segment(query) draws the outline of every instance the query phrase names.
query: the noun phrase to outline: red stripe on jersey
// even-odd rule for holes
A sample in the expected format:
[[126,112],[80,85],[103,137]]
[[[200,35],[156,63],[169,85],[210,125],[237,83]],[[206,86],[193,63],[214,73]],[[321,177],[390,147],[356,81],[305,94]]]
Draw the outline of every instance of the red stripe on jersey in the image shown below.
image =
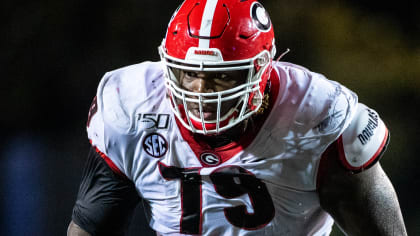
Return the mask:
[[351,166],[348,162],[346,158],[342,139],[341,135],[338,140],[337,140],[339,152],[339,156],[342,163],[348,170],[355,171],[361,171],[367,168],[377,161],[377,159],[381,157],[380,153],[381,154],[386,146],[388,140],[389,134],[388,130],[385,126],[385,134],[382,142],[378,149],[375,153],[366,163],[361,166],[357,167]]
[[385,126],[385,133],[384,138],[380,146],[376,152],[364,166],[363,164],[363,168],[365,168],[369,166],[374,162],[375,162],[377,158],[381,157],[381,155],[383,151],[384,148],[386,147],[389,136],[389,133],[387,128]]
[[317,183],[317,189],[319,188],[322,180],[328,167],[328,163],[327,159],[333,158],[336,159],[338,154],[340,161],[345,168],[351,171],[359,172],[363,170],[368,168],[375,163],[376,163],[385,149],[386,146],[389,139],[388,129],[386,129],[385,135],[383,140],[380,146],[376,152],[363,166],[359,167],[354,167],[349,164],[346,159],[342,141],[342,135],[326,149],[322,155],[318,169],[317,178],[316,185]]
[[[127,177],[113,162],[106,154],[101,151],[95,146],[92,145],[95,150],[105,161],[109,167],[110,167],[113,172],[122,177],[127,178]],[[92,144],[92,141],[90,140],[88,141]]]

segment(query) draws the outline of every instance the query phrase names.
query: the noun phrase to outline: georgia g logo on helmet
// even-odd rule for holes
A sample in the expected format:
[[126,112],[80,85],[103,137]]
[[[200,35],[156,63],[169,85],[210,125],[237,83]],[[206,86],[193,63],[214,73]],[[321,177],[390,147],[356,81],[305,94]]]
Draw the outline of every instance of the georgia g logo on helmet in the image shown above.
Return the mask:
[[262,32],[267,32],[270,30],[271,26],[271,21],[268,14],[263,6],[258,2],[254,2],[251,7],[251,16],[253,20],[253,22],[259,30],[264,31]]
[[[184,127],[195,133],[208,134],[216,134],[224,131],[238,124],[252,115],[259,109],[272,66],[272,59],[275,53],[274,33],[270,18],[263,6],[256,0],[243,1],[233,0],[185,0],[175,13],[170,21],[166,35],[159,49],[162,61],[166,67],[166,84],[173,111],[177,118]],[[244,71],[247,76],[244,84],[239,84],[234,87],[223,91],[209,92],[194,92],[180,87],[180,71],[213,72]],[[192,116],[189,110],[193,107],[215,106],[219,112],[225,104],[234,104],[231,109],[224,114],[217,112],[217,118],[207,120],[201,110],[199,116]]]

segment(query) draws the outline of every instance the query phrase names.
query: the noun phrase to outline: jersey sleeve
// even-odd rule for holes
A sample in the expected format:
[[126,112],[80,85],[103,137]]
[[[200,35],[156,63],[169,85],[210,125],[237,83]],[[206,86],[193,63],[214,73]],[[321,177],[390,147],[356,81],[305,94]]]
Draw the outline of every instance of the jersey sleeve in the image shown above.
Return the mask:
[[95,99],[91,109],[87,127],[87,132],[89,140],[95,149],[111,168],[114,172],[124,175],[133,181],[136,175],[134,166],[138,164],[138,160],[135,161],[142,149],[139,139],[145,131],[145,126],[139,125],[139,114],[154,113],[160,106],[165,95],[165,88],[163,76],[160,63],[148,62],[132,65],[114,70],[106,73],[99,83]]
[[364,105],[359,103],[356,113],[348,127],[344,131],[337,141],[340,160],[344,167],[349,170],[357,172],[368,168],[378,161],[386,149],[389,139],[389,132],[386,126],[377,113],[377,112]]
[[117,173],[121,176],[124,176],[124,174],[121,167],[118,167],[115,163],[117,159],[112,160],[108,155],[106,150],[105,136],[103,116],[102,111],[99,111],[98,104],[98,99],[96,95],[93,100],[89,111],[87,125],[87,132],[89,141],[94,149],[99,155],[106,162],[113,172]]
[[114,173],[96,150],[92,148],[89,154],[85,167],[76,202],[73,209],[72,220],[83,229],[92,235],[123,235],[127,229],[134,210],[140,199],[132,182],[125,178]]
[[97,93],[90,107],[87,124],[87,133],[89,141],[94,149],[105,161],[114,172],[122,176],[128,176],[125,170],[124,163],[125,153],[127,153],[126,146],[127,133],[129,132],[130,118],[127,114],[122,104],[120,93],[121,75],[113,71],[105,74],[98,86]]

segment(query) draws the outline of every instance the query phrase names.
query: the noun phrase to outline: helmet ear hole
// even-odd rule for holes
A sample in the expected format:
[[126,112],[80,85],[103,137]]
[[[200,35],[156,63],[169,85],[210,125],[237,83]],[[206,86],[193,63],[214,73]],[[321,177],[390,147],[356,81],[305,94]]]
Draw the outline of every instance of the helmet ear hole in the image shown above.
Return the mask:
[[262,67],[269,63],[270,62],[270,58],[269,58],[268,54],[263,54],[262,56],[257,59],[257,62],[260,67]]

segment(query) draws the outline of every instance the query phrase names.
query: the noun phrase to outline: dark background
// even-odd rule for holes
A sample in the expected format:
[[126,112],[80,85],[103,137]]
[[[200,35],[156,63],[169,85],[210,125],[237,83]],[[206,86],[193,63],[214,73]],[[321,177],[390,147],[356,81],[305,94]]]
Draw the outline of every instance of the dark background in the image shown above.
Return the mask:
[[[149,60],[159,60],[157,49],[165,33],[167,24],[174,9],[179,5],[180,1],[167,0],[119,1],[58,1],[48,0],[31,2],[17,0],[0,2],[0,68],[1,76],[0,97],[1,101],[0,170],[1,201],[0,235],[64,235],[70,218],[89,144],[86,137],[85,126],[88,110],[100,79],[105,72],[127,65]],[[278,51],[282,53],[287,47],[292,50],[283,60],[303,65],[345,85],[359,94],[360,101],[377,110],[389,128],[392,136],[389,148],[381,163],[393,182],[399,198],[409,235],[420,235],[420,195],[417,190],[420,185],[418,168],[420,159],[417,155],[420,125],[419,107],[420,103],[420,18],[418,1],[385,1],[315,0],[269,1],[262,1],[270,13],[274,26]],[[140,211],[135,217],[132,231],[143,230],[138,235],[147,235]],[[334,235],[340,235],[335,228]]]

